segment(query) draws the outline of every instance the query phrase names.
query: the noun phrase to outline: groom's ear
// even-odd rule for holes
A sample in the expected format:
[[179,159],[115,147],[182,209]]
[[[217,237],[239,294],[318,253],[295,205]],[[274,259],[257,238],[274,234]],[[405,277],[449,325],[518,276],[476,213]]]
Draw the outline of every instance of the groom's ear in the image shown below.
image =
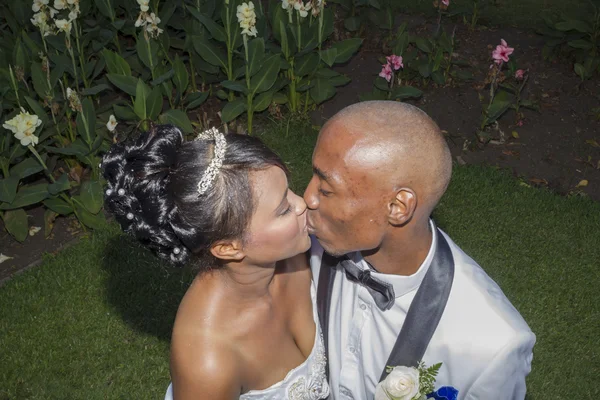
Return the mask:
[[242,245],[241,241],[237,240],[223,240],[215,243],[210,247],[211,254],[217,258],[221,259],[225,261],[241,261],[245,256]]
[[402,188],[397,190],[394,196],[388,206],[388,220],[391,225],[396,226],[403,226],[411,220],[415,212],[417,204],[417,197],[415,192],[409,188]]

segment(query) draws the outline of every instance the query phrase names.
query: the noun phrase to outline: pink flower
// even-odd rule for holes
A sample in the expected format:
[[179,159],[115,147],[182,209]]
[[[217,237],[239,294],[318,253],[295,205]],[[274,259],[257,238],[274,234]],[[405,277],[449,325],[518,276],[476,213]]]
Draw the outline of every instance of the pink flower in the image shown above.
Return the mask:
[[394,70],[398,70],[403,67],[403,60],[402,56],[391,55],[386,57],[388,64],[392,66]]
[[518,80],[522,80],[524,77],[525,71],[522,69],[520,69],[515,72],[515,78]]
[[514,49],[515,48],[508,47],[508,46],[507,42],[503,39],[501,39],[501,44],[496,47],[492,54],[493,59],[494,59],[497,64],[501,64],[503,62],[508,62],[509,60],[509,56],[513,53]]
[[523,120],[520,120],[516,123],[518,124],[516,125],[520,127],[523,126],[524,122],[523,124]]
[[385,79],[386,79],[387,82],[390,82],[393,74],[391,66],[389,62],[387,64],[383,65],[382,71],[379,74],[379,76]]
[[442,4],[447,7],[449,6],[450,2],[450,0],[442,0]]

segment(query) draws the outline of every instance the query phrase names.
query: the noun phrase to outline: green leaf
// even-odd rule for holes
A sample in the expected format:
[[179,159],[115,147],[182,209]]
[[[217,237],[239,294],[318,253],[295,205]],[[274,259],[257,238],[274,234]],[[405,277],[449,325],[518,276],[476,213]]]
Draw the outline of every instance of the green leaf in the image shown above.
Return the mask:
[[584,33],[589,33],[594,32],[592,28],[587,22],[579,20],[569,20],[565,21],[562,21],[556,24],[555,27],[557,30],[565,32],[567,31],[574,30]]
[[296,77],[311,75],[315,71],[318,66],[320,61],[319,56],[317,52],[312,52],[300,57],[295,60],[295,68],[294,72]]
[[433,50],[430,40],[426,38],[418,37],[415,42],[417,47],[422,51],[426,53],[431,53]]
[[574,65],[574,70],[579,77],[583,80],[585,80],[587,77],[587,72],[585,68],[582,64],[576,63]]
[[68,203],[62,199],[58,197],[52,197],[44,200],[43,204],[48,208],[53,211],[57,213],[65,216],[71,214],[73,211],[72,207]]
[[485,121],[485,125],[489,125],[495,121],[507,111],[511,104],[510,95],[506,92],[502,91],[496,95],[492,103],[487,110],[487,115]]
[[161,112],[163,105],[163,97],[161,88],[158,86],[153,88],[149,95],[147,97],[146,102],[147,118],[153,121],[155,121]]
[[173,69],[169,69],[164,73],[162,74],[158,77],[150,82],[151,86],[156,87],[154,86],[158,86],[172,78],[175,74],[175,70]]
[[159,119],[163,123],[169,123],[174,125],[181,129],[185,133],[190,134],[194,132],[193,127],[186,113],[181,110],[175,109],[171,109],[162,114]]
[[95,229],[101,229],[105,225],[106,221],[103,213],[100,212],[96,214],[91,213],[83,207],[76,203],[75,204],[76,214],[80,222],[84,225],[90,228]]
[[344,21],[344,25],[345,29],[351,32],[355,32],[359,30],[361,24],[361,20],[360,16],[350,16],[352,17],[345,18]]
[[425,78],[429,78],[431,75],[433,71],[432,65],[426,60],[423,60],[425,61],[418,66],[418,70],[421,76]]
[[137,115],[132,111],[131,106],[122,106],[114,104],[113,108],[115,115],[118,120],[130,121],[137,120]]
[[352,56],[360,47],[364,39],[358,38],[353,38],[351,39],[347,39],[333,44],[330,48],[336,48],[337,52],[335,63],[343,63],[349,60]]
[[273,92],[271,91],[267,91],[260,94],[254,99],[253,106],[253,111],[255,112],[259,112],[263,111],[268,108],[272,101],[273,97]]
[[220,82],[223,87],[233,91],[245,93],[247,93],[247,88],[245,82],[239,81],[232,81],[227,80]]
[[24,96],[25,99],[28,104],[32,110],[34,114],[35,114],[39,117],[43,124],[47,124],[50,120],[46,112],[40,103],[28,96]]
[[189,94],[186,99],[187,103],[186,110],[190,110],[195,108],[199,106],[203,103],[205,102],[209,95],[209,94],[208,90],[207,92],[197,92]]
[[43,72],[41,64],[34,61],[31,65],[31,74],[34,88],[36,92],[40,98],[45,99],[50,91],[50,87],[48,85],[47,77],[45,72]]
[[279,22],[279,28],[277,32],[279,33],[280,37],[280,43],[282,51],[282,52],[287,60],[291,56],[292,50],[291,46],[293,45],[293,41],[292,40],[291,45],[288,39],[286,25],[282,20],[280,21]]
[[464,80],[466,81],[475,79],[474,78],[474,76],[472,72],[471,71],[459,69],[453,74],[459,79]]
[[327,64],[330,68],[333,65],[337,56],[337,49],[335,48],[329,48],[329,49],[321,51],[321,60]]
[[210,33],[213,38],[221,42],[225,43],[227,40],[225,29],[221,26],[214,22],[212,18],[201,13],[194,7],[188,5],[187,8],[190,12],[197,20],[203,24]]
[[214,45],[204,38],[198,36],[194,36],[192,40],[196,51],[205,61],[212,65],[219,66],[227,70],[227,56],[223,49]]
[[441,85],[445,84],[446,79],[445,78],[443,72],[439,70],[435,70],[431,75],[432,80],[436,83],[436,84]]
[[150,92],[150,89],[139,77],[136,88],[136,94],[134,102],[134,111],[138,118],[143,121],[147,118],[147,110],[146,106],[147,106],[146,100]]
[[10,177],[0,180],[0,202],[4,202],[11,203],[16,196],[18,186],[19,182],[19,178],[15,176],[8,176]]
[[382,91],[389,92],[390,90],[389,86],[390,84],[383,78],[378,76],[378,77],[375,78],[374,84],[375,88],[380,90]]
[[113,8],[109,6],[106,0],[95,0],[95,4],[101,14],[110,19],[111,21],[115,19],[115,14]]
[[418,98],[422,96],[423,92],[420,90],[411,86],[400,86],[392,89],[392,98],[400,100],[411,98]]
[[230,122],[236,118],[245,111],[247,110],[246,102],[242,99],[237,99],[233,101],[226,104],[223,109],[221,114],[221,118],[224,123]]
[[50,235],[54,226],[54,222],[58,214],[50,209],[46,209],[44,213],[44,234],[47,239]]
[[95,214],[99,212],[102,208],[103,202],[103,191],[102,186],[99,181],[95,180],[96,181],[86,181],[81,185],[80,196],[80,201],[83,205],[90,213]]
[[332,85],[336,87],[343,86],[351,82],[351,79],[344,75],[338,75],[338,76],[330,78],[329,81]]
[[127,76],[131,76],[131,68],[127,62],[122,56],[107,49],[103,49],[103,54],[108,72],[112,74],[122,75]]
[[316,78],[314,85],[310,90],[310,95],[314,102],[318,105],[335,95],[336,91],[335,87],[327,79],[321,78]]
[[256,74],[259,70],[262,63],[264,59],[265,51],[265,46],[263,38],[255,38],[248,43],[248,56],[249,60],[248,64],[250,76],[251,77]]
[[42,184],[38,184],[25,186],[18,191],[16,196],[12,203],[4,203],[0,205],[0,209],[4,210],[8,210],[15,209],[35,204],[45,199],[49,196],[47,182]]
[[[44,170],[43,166],[42,166],[38,160],[32,157],[29,157],[14,166],[10,169],[10,176],[15,176],[21,179],[25,178],[32,175]],[[46,155],[42,154],[41,156],[45,163],[46,161]]]
[[96,118],[94,106],[92,101],[89,97],[82,100],[82,112],[79,112],[76,119],[77,131],[87,145],[90,147],[95,138],[95,128]]
[[289,101],[288,97],[284,94],[280,92],[277,92],[273,94],[272,102],[276,104],[285,104]]
[[63,173],[58,180],[55,181],[55,182],[48,185],[48,191],[50,195],[56,195],[61,192],[70,189],[70,184],[69,182],[67,173]]
[[81,138],[77,138],[74,142],[63,148],[59,148],[48,146],[46,148],[47,152],[67,155],[75,155],[84,156],[90,153],[90,147],[83,142]]
[[269,90],[273,85],[276,79],[280,69],[280,56],[277,54],[275,54],[266,59],[263,64],[259,71],[255,76],[251,78],[250,85],[251,95]]
[[126,93],[131,96],[136,96],[136,90],[138,78],[130,76],[119,75],[111,73],[106,75],[110,82],[120,89]]
[[159,47],[155,40],[150,38],[146,39],[143,32],[140,32],[137,39],[136,48],[138,56],[144,65],[152,71],[155,69],[158,64],[158,60],[157,56]]
[[576,39],[578,40],[573,40],[568,42],[568,45],[574,48],[584,49],[587,50],[592,48],[593,44],[590,42],[586,40],[582,39]]
[[85,89],[82,90],[81,94],[85,96],[93,96],[98,94],[106,90],[110,90],[111,88],[109,85],[105,84],[101,84]]
[[22,209],[17,209],[19,210],[8,211],[4,214],[3,219],[6,230],[14,237],[17,241],[22,242],[27,238],[28,234],[28,218],[26,212]]
[[173,82],[174,80],[175,85],[181,94],[185,93],[189,82],[189,75],[187,70],[182,60],[180,59],[178,53],[173,64],[174,76]]

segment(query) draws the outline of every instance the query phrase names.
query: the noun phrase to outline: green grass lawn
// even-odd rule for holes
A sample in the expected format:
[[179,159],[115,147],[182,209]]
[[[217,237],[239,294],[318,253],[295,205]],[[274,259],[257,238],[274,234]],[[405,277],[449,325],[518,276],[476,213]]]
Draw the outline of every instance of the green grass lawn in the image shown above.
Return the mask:
[[[109,225],[71,248],[46,259],[41,266],[17,276],[0,288],[0,399],[161,399],[169,381],[168,358],[169,334],[179,300],[192,276],[190,271],[169,268],[122,235],[114,225]],[[456,168],[451,186],[435,215],[438,224],[497,281],[537,335],[533,368],[529,381],[529,400],[596,399],[600,394],[597,375],[600,370],[600,297],[597,289],[600,285],[600,204],[587,199],[558,197],[546,191],[521,186],[510,174],[490,168],[468,166]],[[263,130],[263,138],[283,156],[292,169],[292,187],[301,192],[310,175],[310,157],[316,134],[306,123],[297,122],[270,124]]]

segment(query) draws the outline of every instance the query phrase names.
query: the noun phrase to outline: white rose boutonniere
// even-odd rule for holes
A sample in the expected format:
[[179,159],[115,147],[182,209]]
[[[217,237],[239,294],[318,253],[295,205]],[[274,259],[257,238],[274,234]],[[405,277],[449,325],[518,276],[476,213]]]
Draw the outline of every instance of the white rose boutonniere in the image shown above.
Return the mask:
[[419,381],[419,377],[420,373],[418,369],[413,367],[398,366],[393,368],[387,377],[377,386],[375,394],[375,400],[409,400],[418,399],[421,397]]
[[456,400],[458,392],[455,388],[448,386],[443,387],[434,392],[435,380],[442,363],[436,364],[430,367],[426,367],[422,361],[417,367],[396,366],[396,367],[387,366],[388,376],[381,382],[377,385],[375,393],[375,400],[424,400],[428,399],[443,400]]

